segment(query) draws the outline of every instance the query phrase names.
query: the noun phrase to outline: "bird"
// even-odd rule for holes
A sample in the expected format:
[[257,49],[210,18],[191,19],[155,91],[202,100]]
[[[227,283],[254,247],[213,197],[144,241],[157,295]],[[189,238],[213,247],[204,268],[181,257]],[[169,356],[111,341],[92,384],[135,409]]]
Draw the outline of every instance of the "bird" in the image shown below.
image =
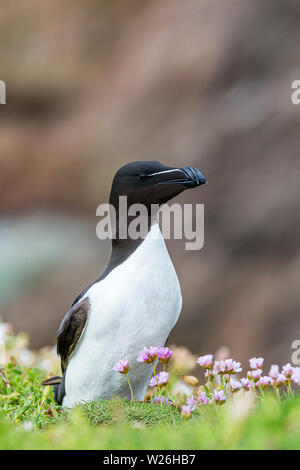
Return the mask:
[[[114,396],[131,397],[127,382],[117,373],[112,368],[118,360],[126,357],[130,364],[130,379],[135,400],[143,400],[152,374],[152,368],[139,363],[136,359],[139,351],[145,346],[164,347],[180,315],[182,307],[182,298],[180,284],[159,226],[157,212],[160,207],[188,188],[195,188],[207,182],[206,177],[196,168],[187,166],[181,167],[171,167],[156,161],[138,161],[126,164],[117,171],[113,179],[109,201],[116,211],[116,219],[110,259],[103,273],[76,297],[70,309],[65,315],[59,327],[57,337],[57,352],[61,360],[62,377],[51,377],[40,385],[54,385],[54,396],[57,403],[65,408],[70,408],[77,404],[102,398],[108,399]],[[128,207],[134,204],[142,204],[147,208],[148,228],[144,237],[134,238],[120,236],[121,223],[127,220],[127,228],[134,217],[121,213],[120,196],[127,196]],[[158,209],[150,215],[152,205]]]

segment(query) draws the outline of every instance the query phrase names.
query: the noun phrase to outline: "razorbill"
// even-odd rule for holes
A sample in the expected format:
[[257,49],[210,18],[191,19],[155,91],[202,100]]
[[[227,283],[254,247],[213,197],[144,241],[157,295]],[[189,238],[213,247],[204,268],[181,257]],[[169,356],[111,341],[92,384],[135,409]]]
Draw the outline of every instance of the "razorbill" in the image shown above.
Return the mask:
[[[58,330],[57,351],[61,359],[63,377],[54,377],[44,381],[43,385],[54,385],[55,400],[66,408],[80,402],[116,396],[130,397],[128,384],[121,375],[114,372],[113,366],[120,359],[126,357],[130,364],[130,377],[135,399],[143,400],[153,369],[138,363],[136,359],[139,351],[145,346],[164,346],[180,314],[182,301],[180,285],[157,221],[156,214],[150,211],[153,204],[159,207],[186,189],[196,187],[206,182],[206,179],[198,169],[191,167],[173,168],[154,161],[129,163],[118,170],[113,180],[110,196],[110,203],[114,206],[117,216],[110,260],[103,274],[80,294],[64,317]],[[120,220],[126,216],[128,225],[132,218],[125,214],[120,214],[119,196],[127,196],[129,206],[136,203],[143,203],[149,211],[149,228],[145,237],[140,240],[120,237]]]

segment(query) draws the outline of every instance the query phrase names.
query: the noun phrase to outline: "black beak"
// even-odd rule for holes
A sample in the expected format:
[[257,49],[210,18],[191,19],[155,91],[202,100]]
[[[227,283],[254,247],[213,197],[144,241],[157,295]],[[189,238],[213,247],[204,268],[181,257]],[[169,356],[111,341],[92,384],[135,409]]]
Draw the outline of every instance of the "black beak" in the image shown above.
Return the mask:
[[156,185],[179,184],[187,188],[193,188],[201,185],[207,183],[207,179],[197,168],[191,167],[183,167],[181,168],[170,168],[166,170],[142,176],[141,178],[146,179],[153,177],[163,178],[162,180],[157,182]]
[[207,179],[206,178],[197,168],[191,167],[183,167],[179,169],[185,174],[185,175],[187,179],[186,180],[182,182],[187,188],[193,188],[201,185],[207,183]]

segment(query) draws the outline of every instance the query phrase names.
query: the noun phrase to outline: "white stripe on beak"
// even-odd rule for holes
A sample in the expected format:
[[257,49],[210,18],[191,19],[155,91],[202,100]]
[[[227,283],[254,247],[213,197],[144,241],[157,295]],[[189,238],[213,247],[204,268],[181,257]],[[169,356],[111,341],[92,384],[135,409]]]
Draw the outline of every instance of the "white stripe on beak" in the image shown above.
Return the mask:
[[150,177],[148,176],[151,176],[159,175],[172,172],[177,171],[177,172],[180,171],[184,172],[179,168],[175,169],[167,170],[163,171],[154,173],[146,175],[146,176]]

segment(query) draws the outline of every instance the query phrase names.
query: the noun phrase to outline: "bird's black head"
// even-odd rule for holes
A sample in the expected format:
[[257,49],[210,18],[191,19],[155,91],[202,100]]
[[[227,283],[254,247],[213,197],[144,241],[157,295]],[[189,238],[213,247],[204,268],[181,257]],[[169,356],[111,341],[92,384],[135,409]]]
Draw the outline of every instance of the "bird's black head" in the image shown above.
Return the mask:
[[110,203],[117,207],[119,196],[127,196],[129,205],[137,203],[144,204],[147,208],[154,204],[162,205],[183,191],[189,188],[194,188],[207,182],[205,176],[197,169],[193,167],[185,167],[177,168],[166,166],[159,162],[154,161],[132,162],[120,168],[115,175],[112,185],[110,199]]

